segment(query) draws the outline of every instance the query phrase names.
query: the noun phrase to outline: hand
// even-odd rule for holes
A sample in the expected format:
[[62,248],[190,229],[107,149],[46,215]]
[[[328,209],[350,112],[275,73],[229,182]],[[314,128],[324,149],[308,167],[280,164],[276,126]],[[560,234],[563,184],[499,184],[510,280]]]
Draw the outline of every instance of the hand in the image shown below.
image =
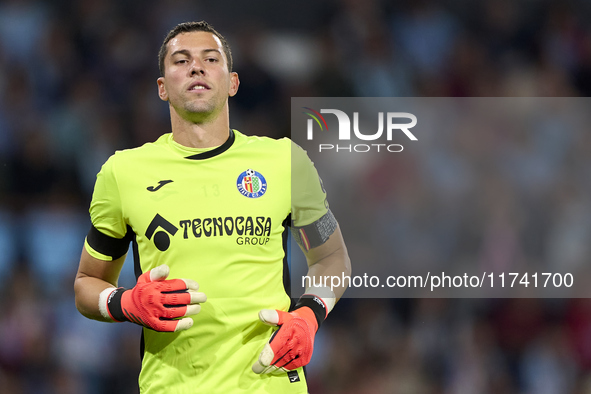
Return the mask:
[[170,270],[167,265],[161,265],[141,275],[138,279],[136,286],[128,290],[121,288],[113,290],[108,296],[106,302],[106,308],[111,318],[116,321],[130,321],[159,332],[174,332],[189,329],[193,324],[193,318],[187,317],[201,312],[199,303],[207,301],[205,294],[197,291],[199,287],[197,283],[190,279],[175,279],[167,280]]
[[288,313],[283,311],[263,309],[259,313],[259,318],[263,323],[274,326],[279,326],[279,328],[272,336],[261,352],[258,360],[252,367],[253,372],[259,374],[272,373],[277,371],[281,372],[296,369],[309,363],[313,352],[314,338],[318,327],[318,323],[314,313],[309,307],[302,307]]

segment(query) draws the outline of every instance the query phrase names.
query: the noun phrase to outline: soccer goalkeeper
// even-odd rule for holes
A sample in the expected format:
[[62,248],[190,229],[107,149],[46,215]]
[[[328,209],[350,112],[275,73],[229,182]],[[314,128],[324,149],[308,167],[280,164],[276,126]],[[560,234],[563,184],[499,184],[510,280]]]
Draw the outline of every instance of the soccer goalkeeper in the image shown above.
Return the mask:
[[[75,282],[76,306],[85,317],[108,322],[130,322],[142,326],[142,367],[139,379],[140,393],[308,393],[302,367],[308,363],[312,355],[315,333],[345,289],[311,288],[292,307],[288,287],[289,277],[286,262],[286,232],[289,226],[307,258],[310,277],[350,275],[350,262],[338,225],[326,202],[326,195],[316,170],[304,151],[287,139],[250,137],[229,128],[228,98],[237,94],[239,83],[238,74],[232,71],[232,56],[226,40],[205,21],[179,24],[167,35],[159,53],[160,76],[157,80],[159,97],[170,105],[171,132],[141,147],[117,152],[107,160],[98,174],[89,211],[92,225],[85,241]],[[134,262],[138,279],[134,288],[117,288],[118,277],[130,243],[133,247]]]

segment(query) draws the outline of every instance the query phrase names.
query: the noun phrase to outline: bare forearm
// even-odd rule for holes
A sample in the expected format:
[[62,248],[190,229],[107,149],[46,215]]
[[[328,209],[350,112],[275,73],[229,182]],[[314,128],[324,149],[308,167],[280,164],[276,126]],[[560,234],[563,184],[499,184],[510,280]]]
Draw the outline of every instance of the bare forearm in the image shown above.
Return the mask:
[[[351,271],[350,261],[346,250],[336,252],[326,257],[320,261],[310,266],[307,275],[310,279],[311,283],[317,283],[315,284],[325,283],[328,287],[332,287],[332,291],[333,291],[337,300],[341,298],[347,287],[347,281],[340,280],[345,276],[350,276]],[[339,283],[336,280],[332,281],[332,277],[339,278]],[[333,287],[333,283],[339,285]]]
[[83,248],[81,256],[79,269],[74,283],[75,299],[77,309],[83,315],[88,318],[103,321],[111,321],[101,315],[99,308],[99,297],[101,292],[109,287],[113,288],[117,286],[119,274],[125,259],[125,256],[112,261],[105,261],[99,260],[93,257]]
[[76,307],[81,314],[88,318],[101,321],[109,321],[102,316],[99,310],[99,294],[105,289],[110,287],[114,288],[115,286],[108,282],[98,278],[85,276],[78,276],[75,281],[74,286]]
[[[332,289],[337,300],[341,298],[347,287],[348,282],[341,280],[337,283],[330,280],[334,277],[341,279],[345,276],[351,276],[351,265],[347,250],[339,227],[337,227],[337,230],[333,233],[325,244],[319,247],[310,250],[306,255],[309,267],[308,274],[311,283],[316,284],[324,284]],[[331,286],[334,284],[339,286]]]

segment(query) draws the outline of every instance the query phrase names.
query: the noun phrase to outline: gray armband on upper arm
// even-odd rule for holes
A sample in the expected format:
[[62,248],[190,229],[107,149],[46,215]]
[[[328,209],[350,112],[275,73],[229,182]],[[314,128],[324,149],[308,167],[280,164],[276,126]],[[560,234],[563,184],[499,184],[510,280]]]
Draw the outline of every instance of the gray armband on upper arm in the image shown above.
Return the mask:
[[292,235],[297,243],[306,251],[324,244],[337,228],[337,222],[334,216],[329,209],[326,214],[314,222],[308,225],[302,227],[298,227],[292,224],[291,229]]

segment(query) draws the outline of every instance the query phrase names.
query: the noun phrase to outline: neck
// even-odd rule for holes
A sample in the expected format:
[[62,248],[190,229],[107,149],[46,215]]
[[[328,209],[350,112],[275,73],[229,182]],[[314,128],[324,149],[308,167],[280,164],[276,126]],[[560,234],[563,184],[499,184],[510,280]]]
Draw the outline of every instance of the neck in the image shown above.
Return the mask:
[[201,148],[205,148],[216,147],[223,144],[228,138],[229,134],[229,114],[227,104],[221,113],[213,119],[200,122],[188,120],[180,116],[171,105],[170,111],[171,113],[171,123],[173,138],[176,142],[186,147]]

